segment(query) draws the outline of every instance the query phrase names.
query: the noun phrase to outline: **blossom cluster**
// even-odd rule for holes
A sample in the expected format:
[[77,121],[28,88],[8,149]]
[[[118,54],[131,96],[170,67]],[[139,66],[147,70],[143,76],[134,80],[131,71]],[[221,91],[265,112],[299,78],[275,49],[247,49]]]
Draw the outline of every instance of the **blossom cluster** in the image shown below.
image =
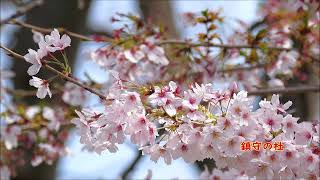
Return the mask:
[[[197,85],[186,91],[182,92],[175,82],[170,82],[168,86],[161,87],[153,86],[154,92],[150,95],[143,95],[123,89],[118,86],[118,94],[113,94],[113,101],[107,106],[105,112],[98,112],[87,110],[77,113],[79,117],[72,121],[77,125],[81,138],[80,142],[84,144],[86,149],[100,153],[105,150],[116,152],[118,144],[123,143],[125,136],[129,136],[132,142],[142,149],[144,155],[150,155],[150,159],[157,162],[161,156],[168,165],[174,160],[180,158],[190,163],[212,157],[219,169],[236,169],[231,172],[235,176],[255,177],[259,179],[285,178],[302,178],[317,177],[319,172],[318,146],[319,136],[318,128],[320,124],[314,124],[307,122],[297,123],[298,119],[285,112],[292,105],[290,101],[284,104],[280,103],[278,95],[273,95],[271,101],[263,100],[259,102],[260,108],[253,112],[252,103],[245,91],[236,92],[236,85],[224,91],[216,91],[211,84]],[[245,152],[240,149],[243,141],[276,142],[284,142],[284,151],[265,150]],[[217,170],[212,174],[224,178],[226,173]],[[160,129],[166,130],[156,139]]]
[[114,85],[110,91],[110,97],[113,97],[112,103],[108,105],[103,113],[96,112],[88,109],[83,109],[81,112],[77,111],[76,112],[79,117],[72,120],[72,121],[76,126],[81,137],[80,142],[85,145],[84,148],[90,151],[94,151],[100,154],[103,151],[107,150],[111,152],[115,152],[118,151],[117,144],[124,144],[125,136],[129,136],[132,142],[137,145],[140,146],[150,143],[154,144],[157,134],[156,125],[149,120],[146,116],[146,111],[141,101],[140,95],[136,92],[132,92],[122,89],[122,85]]
[[29,82],[30,85],[35,87],[38,88],[37,95],[37,97],[41,99],[45,98],[47,94],[48,94],[51,99],[52,94],[49,88],[49,82],[46,80],[44,80],[34,76],[38,73],[44,62],[44,58],[50,56],[50,58],[54,58],[54,57],[51,53],[62,50],[71,45],[71,40],[69,36],[65,34],[61,37],[60,38],[59,30],[55,29],[50,33],[52,34],[48,35],[44,36],[44,35],[38,32],[34,32],[34,40],[37,44],[38,42],[39,49],[36,51],[32,49],[28,49],[28,52],[24,57],[26,61],[32,64],[29,68],[27,72],[32,78]]
[[[13,106],[8,107],[7,111],[1,115],[2,122],[1,123],[1,135],[0,142],[1,152],[0,165],[1,179],[7,179],[7,177],[14,176],[19,168],[27,163],[31,164],[33,166],[37,166],[44,162],[50,165],[60,157],[68,154],[68,149],[63,145],[68,136],[69,131],[65,128],[62,128],[62,125],[68,124],[65,117],[68,114],[66,109],[60,107],[54,109],[47,106],[44,107],[36,106],[25,107],[21,106]],[[31,154],[26,153],[31,151]]]
[[119,72],[121,78],[125,79],[129,79],[132,81],[143,83],[149,82],[153,82],[161,78],[161,68],[168,65],[169,61],[166,56],[163,48],[154,44],[157,42],[157,38],[150,36],[143,41],[140,45],[136,45],[128,49],[120,46],[114,47],[110,46],[106,46],[99,49],[90,53],[90,58],[96,63],[105,69],[109,70],[111,69]]

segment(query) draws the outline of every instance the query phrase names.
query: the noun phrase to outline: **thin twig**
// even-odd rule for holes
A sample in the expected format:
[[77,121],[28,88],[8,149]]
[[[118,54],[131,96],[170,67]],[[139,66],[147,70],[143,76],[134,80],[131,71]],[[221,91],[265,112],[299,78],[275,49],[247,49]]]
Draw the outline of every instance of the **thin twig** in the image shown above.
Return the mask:
[[[92,93],[96,95],[102,99],[106,100],[108,98],[101,93],[93,89],[88,86],[83,84],[77,80],[73,78],[68,76],[57,70],[47,64],[43,64],[43,68],[44,67],[50,71],[58,75],[62,78],[74,84],[79,86]],[[4,49],[8,54],[19,59],[23,59],[25,58],[21,55],[13,51],[8,48],[3,46],[0,43],[0,48]]]
[[[45,28],[38,26],[37,26],[20,21],[14,20],[12,20],[7,23],[14,25],[15,25],[26,28],[31,29],[38,32],[47,33],[51,33],[49,32],[53,31],[53,28]],[[81,40],[88,41],[96,41],[93,38],[80,34],[73,32],[70,31],[64,28],[57,28],[57,30],[61,33],[65,33],[72,37],[77,38]],[[111,42],[112,40],[111,38],[103,36],[103,41],[107,42]]]
[[247,66],[241,66],[229,68],[222,69],[217,71],[217,72],[221,73],[230,72],[245,71],[249,71],[254,69],[261,68],[265,67],[267,64],[255,64],[257,65]]
[[[194,43],[186,41],[180,40],[163,40],[156,43],[154,44],[158,45],[173,44],[177,44],[184,45],[192,47],[198,47],[202,46],[211,47],[221,48],[230,49],[244,49],[248,48],[251,49],[253,48],[260,49],[262,48],[256,45],[243,45],[223,44],[219,44],[204,42],[206,43]],[[36,31],[45,33],[49,33],[54,29],[50,28],[44,28],[26,23],[20,21],[12,20],[8,23],[10,24],[17,25],[26,28],[32,29]],[[69,35],[76,38],[87,41],[94,41],[94,39],[90,37],[69,31],[63,28],[58,28],[59,32],[68,34]],[[289,48],[277,47],[270,46],[266,48],[272,50],[289,51],[293,49]],[[112,38],[104,36],[103,40],[101,41],[108,42],[112,42]]]
[[[251,91],[248,92],[248,95],[256,95],[275,94],[295,94],[307,92],[319,92],[320,90],[320,85],[311,86],[309,85],[305,85],[307,86],[289,87],[283,88],[279,88],[263,89]],[[85,85],[73,78],[66,75],[50,66],[46,64],[42,65],[50,71],[53,72],[61,77],[67,81],[68,81],[79,86],[92,93],[98,96],[102,99],[106,100],[106,96],[105,96],[99,92]],[[1,45],[0,44],[0,48],[4,49],[8,54],[12,56],[20,59],[24,59],[25,58],[21,55]]]
[[[191,47],[198,47],[202,46],[207,47],[212,47],[230,49],[253,49],[253,48],[257,49],[261,49],[263,48],[256,45],[242,45],[224,44],[220,44],[204,42],[205,43],[196,43],[180,40],[164,40],[157,43],[155,44],[159,45],[170,44],[174,44],[185,45]],[[270,47],[265,48],[268,49],[273,50],[288,51],[292,50],[291,48],[287,48],[270,46]]]
[[[23,97],[31,96],[35,96],[37,92],[37,91],[32,90],[28,90],[18,89],[5,88],[5,92],[6,91],[12,94],[19,96],[25,96]],[[54,94],[58,94],[60,92],[56,90],[51,90],[51,92],[54,96]]]
[[43,4],[43,0],[35,0],[31,2],[24,6],[20,7],[18,7],[18,9],[16,13],[5,19],[0,22],[0,26],[1,25],[8,23],[11,20],[19,17],[25,14],[35,8],[42,5]]
[[248,95],[259,95],[276,94],[296,94],[308,92],[319,92],[320,90],[320,84],[318,85],[312,85],[314,86],[308,85],[302,85],[295,87],[276,88],[264,89],[255,90],[251,91],[248,91]]

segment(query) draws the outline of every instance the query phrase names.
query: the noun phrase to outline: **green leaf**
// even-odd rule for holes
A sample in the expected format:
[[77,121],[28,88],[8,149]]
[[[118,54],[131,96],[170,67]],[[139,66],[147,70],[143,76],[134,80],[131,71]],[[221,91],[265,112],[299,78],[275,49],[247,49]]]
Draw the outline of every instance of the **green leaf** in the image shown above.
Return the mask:
[[201,11],[201,14],[206,17],[208,16],[208,9],[205,9],[207,10]]
[[239,53],[241,56],[247,57],[247,55],[245,51],[240,50]]

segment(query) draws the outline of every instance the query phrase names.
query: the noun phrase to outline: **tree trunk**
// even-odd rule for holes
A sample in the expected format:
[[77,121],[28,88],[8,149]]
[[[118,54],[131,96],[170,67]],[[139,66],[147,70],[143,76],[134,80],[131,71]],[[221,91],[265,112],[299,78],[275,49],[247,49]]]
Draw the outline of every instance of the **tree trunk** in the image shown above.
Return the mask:
[[139,0],[139,4],[142,14],[146,21],[151,20],[152,23],[156,25],[160,25],[165,27],[166,29],[167,27],[167,38],[179,38],[179,34],[177,31],[173,17],[173,12],[171,6],[171,2],[173,1],[165,0],[160,0],[162,1],[154,0]]

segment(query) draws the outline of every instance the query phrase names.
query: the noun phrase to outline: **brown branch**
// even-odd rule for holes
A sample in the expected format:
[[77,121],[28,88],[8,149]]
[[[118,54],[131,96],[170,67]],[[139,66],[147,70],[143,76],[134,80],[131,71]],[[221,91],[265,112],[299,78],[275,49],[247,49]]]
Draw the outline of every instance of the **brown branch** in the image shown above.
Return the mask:
[[[32,90],[28,90],[18,89],[5,88],[5,91],[14,95],[21,96],[25,96],[23,97],[30,96],[35,96],[37,92],[37,91]],[[58,94],[60,92],[57,90],[51,90],[51,92],[54,96],[54,94]]]
[[255,90],[251,91],[248,91],[248,95],[259,95],[276,94],[298,94],[308,92],[319,92],[320,90],[320,84],[318,85],[303,85],[295,87],[276,88],[264,89]]
[[[253,48],[257,49],[261,49],[262,48],[256,45],[241,45],[225,44],[207,43],[208,42],[200,43],[195,43],[179,40],[164,40],[157,43],[155,44],[159,45],[172,44],[185,45],[191,47],[198,47],[202,46],[207,47],[212,47],[228,49],[253,49]],[[267,47],[267,49],[283,51],[289,51],[293,49],[289,48],[277,47],[269,46],[271,47]]]
[[[228,49],[251,49],[253,48],[260,49],[262,48],[256,45],[240,45],[226,44],[206,43],[208,42],[200,43],[194,43],[186,41],[180,40],[164,40],[156,43],[154,44],[158,45],[173,44],[183,45],[191,47],[201,47],[199,46],[212,47]],[[23,22],[15,20],[12,20],[7,23],[14,25],[17,25],[22,27],[31,29],[40,32],[45,33],[49,33],[54,29],[50,28],[45,28],[33,25]],[[68,34],[70,36],[81,39],[81,40],[90,41],[94,41],[94,39],[90,37],[73,32],[67,30],[63,28],[56,28],[60,31],[59,32]],[[268,49],[283,51],[289,51],[293,49],[291,48],[275,47],[271,46],[266,48]],[[102,41],[107,42],[112,42],[112,38],[105,36],[104,36]]]
[[121,176],[121,179],[124,180],[129,179],[133,179],[128,177],[128,176],[130,173],[134,168],[140,160],[142,157],[142,152],[138,151],[136,156],[132,163],[124,170]]
[[261,68],[265,67],[267,64],[255,64],[257,65],[247,66],[241,66],[229,68],[221,69],[216,72],[220,73],[230,72],[245,71],[249,71],[254,69]]
[[42,5],[43,4],[43,0],[35,0],[31,2],[24,6],[20,7],[18,7],[18,9],[16,13],[5,19],[0,22],[0,25],[6,24],[7,23],[13,19],[17,18],[25,14],[29,11],[30,11],[35,8]]
[[[275,94],[295,94],[307,92],[319,92],[320,90],[320,85],[310,86],[311,85],[307,85],[305,86],[293,87],[279,88],[263,89],[251,91],[248,92],[248,95],[256,95]],[[103,94],[95,90],[88,86],[83,84],[77,80],[73,78],[68,76],[57,70],[47,64],[42,65],[50,71],[58,75],[62,78],[74,84],[79,86],[92,93],[105,100],[108,99]],[[23,59],[25,58],[21,55],[1,45],[0,44],[0,48],[4,49],[8,54],[9,55],[15,57],[19,59]],[[247,67],[250,68],[254,68],[252,67]]]
[[[54,30],[52,29],[54,28],[45,28],[37,26],[20,21],[14,20],[12,20],[8,22],[8,24],[15,25],[25,28],[31,29],[35,31],[45,33],[49,33]],[[69,31],[69,30],[59,27],[61,28],[57,28],[57,29],[60,33],[64,33],[72,37],[77,38],[81,40],[88,41],[96,41],[91,37],[89,37],[84,35]],[[107,42],[111,42],[112,40],[112,38],[105,36],[103,36],[103,41]]]
[[[57,70],[47,64],[43,64],[43,68],[44,67],[50,71],[58,75],[62,78],[74,84],[79,86],[92,93],[96,95],[100,98],[104,100],[108,99],[101,93],[95,90],[88,86],[83,84],[77,80],[73,78],[68,76]],[[4,49],[8,54],[9,55],[15,57],[19,59],[23,59],[24,61],[24,57],[21,55],[13,51],[8,48],[3,46],[0,43],[0,48]]]

